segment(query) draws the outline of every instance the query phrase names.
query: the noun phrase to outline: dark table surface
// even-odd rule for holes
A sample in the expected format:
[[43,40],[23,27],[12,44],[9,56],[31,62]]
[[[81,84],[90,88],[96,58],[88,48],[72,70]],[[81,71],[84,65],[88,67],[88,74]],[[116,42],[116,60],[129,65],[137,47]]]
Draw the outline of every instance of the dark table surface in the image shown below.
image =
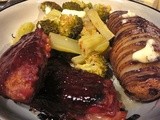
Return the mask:
[[6,2],[0,2],[0,11],[1,11],[6,8],[12,5],[16,4],[20,2],[27,1],[25,0],[9,0]]

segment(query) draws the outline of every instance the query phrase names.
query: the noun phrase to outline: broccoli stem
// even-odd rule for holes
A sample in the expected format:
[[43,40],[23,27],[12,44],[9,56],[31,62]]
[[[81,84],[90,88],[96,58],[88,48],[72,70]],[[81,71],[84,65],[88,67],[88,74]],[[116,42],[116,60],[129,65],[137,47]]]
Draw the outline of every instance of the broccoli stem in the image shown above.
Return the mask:
[[59,35],[61,34],[50,33],[49,36],[50,40],[51,48],[59,51],[68,52],[72,53],[81,54],[81,52],[80,48],[78,44],[78,41],[67,37],[65,36]]

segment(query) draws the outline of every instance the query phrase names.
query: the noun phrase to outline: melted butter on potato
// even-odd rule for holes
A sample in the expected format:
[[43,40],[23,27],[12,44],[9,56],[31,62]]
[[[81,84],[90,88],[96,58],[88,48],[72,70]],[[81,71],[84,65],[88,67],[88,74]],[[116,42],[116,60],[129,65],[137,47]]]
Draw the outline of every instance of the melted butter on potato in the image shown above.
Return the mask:
[[156,61],[160,55],[158,52],[154,51],[154,46],[152,46],[156,43],[155,42],[153,39],[149,39],[147,42],[145,47],[140,50],[135,52],[134,54],[133,52],[132,59],[132,60],[137,61],[143,63],[148,63]]

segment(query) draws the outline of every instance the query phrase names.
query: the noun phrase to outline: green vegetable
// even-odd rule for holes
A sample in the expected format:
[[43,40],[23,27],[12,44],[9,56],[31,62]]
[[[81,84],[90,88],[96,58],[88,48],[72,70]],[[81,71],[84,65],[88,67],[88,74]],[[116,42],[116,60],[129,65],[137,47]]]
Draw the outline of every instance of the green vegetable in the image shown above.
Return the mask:
[[[98,53],[96,52],[91,53],[88,57],[87,55],[86,59],[85,57],[83,62],[82,63],[83,58],[82,57],[84,56],[79,56],[75,58],[72,58],[73,66],[78,69],[85,70],[85,71],[99,75],[103,77],[106,75],[107,67],[106,61],[104,57]],[[78,63],[79,62],[81,63]]]
[[106,21],[108,18],[109,14],[111,10],[111,7],[109,6],[110,5],[106,6],[103,4],[95,4],[93,7],[97,12],[99,16],[103,22],[107,22]]
[[46,1],[42,3],[41,2],[40,9],[43,9],[41,10],[47,14],[53,9],[55,9],[61,11],[62,11],[62,10],[61,6],[54,2],[48,1]]
[[70,1],[72,2],[65,2],[62,4],[62,8],[65,9],[73,10],[82,11],[84,9],[82,8],[81,7],[78,3],[74,2]]
[[59,35],[61,34],[50,33],[49,35],[51,48],[59,51],[67,52],[79,54],[81,53],[80,49],[78,45],[78,41],[67,37],[65,36]]
[[71,38],[75,38],[73,39],[77,38],[78,34],[79,35],[83,28],[83,23],[82,18],[79,17],[75,15],[74,16],[70,15],[62,14],[60,18],[59,27],[59,33],[64,36],[70,37]]
[[80,5],[80,7],[84,10],[86,8],[87,8],[91,9],[93,6],[91,2],[87,3],[84,2],[79,0],[72,0],[70,1],[75,2]]
[[59,33],[59,31],[58,24],[54,21],[52,21],[48,19],[46,20],[44,20],[38,21],[37,26],[38,27],[43,29],[46,34],[49,34],[50,32]]
[[43,20],[39,21],[37,24],[37,26],[43,29],[46,34],[49,34],[49,32],[58,33],[63,36],[70,37],[70,38],[74,38],[74,39],[78,37],[83,28],[83,23],[82,18],[79,17],[75,15],[70,15],[62,14],[56,10],[53,10],[45,16]]

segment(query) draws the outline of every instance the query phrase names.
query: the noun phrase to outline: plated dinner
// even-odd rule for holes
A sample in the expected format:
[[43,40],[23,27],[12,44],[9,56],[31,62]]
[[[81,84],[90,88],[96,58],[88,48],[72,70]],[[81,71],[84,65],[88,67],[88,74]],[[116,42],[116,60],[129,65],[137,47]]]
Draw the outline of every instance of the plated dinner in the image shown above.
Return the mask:
[[45,120],[49,119],[64,120],[127,120],[157,120],[160,116],[159,106],[160,104],[160,78],[159,74],[160,70],[159,66],[160,50],[159,52],[160,41],[160,23],[158,19],[160,16],[159,12],[145,6],[132,2],[123,0],[93,1],[66,0],[64,1],[29,0],[6,9],[0,13],[0,23],[1,27],[0,32],[1,36],[0,47],[0,97],[0,107],[1,119],[10,119]]

